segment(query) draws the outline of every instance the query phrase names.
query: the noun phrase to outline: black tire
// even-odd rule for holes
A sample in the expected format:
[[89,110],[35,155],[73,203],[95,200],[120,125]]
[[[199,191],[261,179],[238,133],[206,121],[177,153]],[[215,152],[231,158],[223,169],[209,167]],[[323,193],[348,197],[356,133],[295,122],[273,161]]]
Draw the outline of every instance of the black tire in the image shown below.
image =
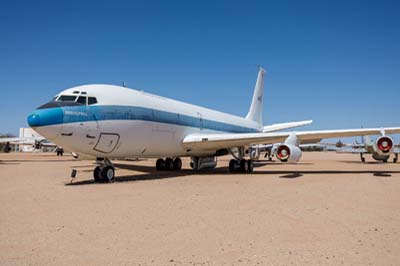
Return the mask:
[[156,169],[159,171],[161,171],[165,169],[165,162],[164,160],[160,158],[160,159],[157,160],[156,165]]
[[173,169],[177,171],[181,170],[182,166],[182,162],[180,158],[175,158],[173,162]]
[[102,183],[103,181],[103,180],[100,174],[101,173],[101,169],[98,165],[94,170],[93,172],[93,176],[96,183]]
[[232,159],[231,159],[229,163],[229,170],[230,172],[234,172],[236,171],[236,167],[237,163],[236,160]]
[[112,182],[114,180],[115,176],[115,172],[114,168],[110,166],[107,166],[102,169],[100,174],[102,178],[103,182]]
[[383,162],[386,163],[389,161],[386,159],[384,159]]
[[240,161],[240,168],[241,172],[245,173],[246,172],[248,171],[248,167],[247,160],[243,159]]
[[171,171],[174,169],[174,163],[172,159],[171,158],[167,158],[165,161],[165,169]]
[[253,172],[254,168],[253,160],[249,160],[247,161],[248,167],[248,172]]

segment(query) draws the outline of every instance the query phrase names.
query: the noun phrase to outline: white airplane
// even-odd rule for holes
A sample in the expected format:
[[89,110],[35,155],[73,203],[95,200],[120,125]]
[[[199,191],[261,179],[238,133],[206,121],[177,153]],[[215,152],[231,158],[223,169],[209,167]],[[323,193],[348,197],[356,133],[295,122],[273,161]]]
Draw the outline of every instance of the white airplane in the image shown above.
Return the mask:
[[367,136],[363,136],[361,143],[356,142],[352,144],[344,144],[342,149],[337,150],[337,152],[342,153],[356,153],[360,154],[360,158],[363,163],[365,163],[365,159],[364,154],[371,154],[373,159],[377,161],[387,162],[392,154],[394,155],[393,162],[395,164],[398,160],[398,153],[400,153],[399,145],[394,145],[393,139],[389,136],[385,135],[385,131],[382,131],[381,136],[376,139],[375,141]]
[[[246,158],[246,149],[252,145],[284,142],[278,149],[278,153],[289,161],[301,159],[301,151],[298,143],[329,138],[379,134],[381,128],[290,132],[272,132],[311,122],[287,123],[263,127],[262,120],[265,70],[260,67],[249,112],[245,118],[228,114],[120,86],[106,85],[87,85],[70,88],[59,93],[52,101],[41,106],[27,117],[28,125],[40,134],[58,145],[77,153],[97,158],[98,165],[94,170],[94,178],[96,182],[104,182],[113,180],[115,175],[114,167],[110,160],[114,158],[158,158],[156,165],[157,170],[180,170],[182,166],[180,157],[191,156],[191,167],[196,170],[217,165],[216,156],[230,154],[234,157],[229,164],[230,171],[253,172],[253,161]],[[400,133],[400,127],[384,129],[388,134]]]

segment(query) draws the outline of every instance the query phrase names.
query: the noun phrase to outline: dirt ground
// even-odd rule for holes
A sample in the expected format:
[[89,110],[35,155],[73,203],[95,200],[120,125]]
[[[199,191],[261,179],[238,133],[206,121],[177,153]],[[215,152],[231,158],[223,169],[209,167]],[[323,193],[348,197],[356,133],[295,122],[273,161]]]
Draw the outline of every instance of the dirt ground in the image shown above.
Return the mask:
[[[253,174],[231,174],[227,172],[228,157],[220,158],[218,169],[193,173],[186,158],[182,172],[158,172],[154,170],[155,160],[127,161],[114,161],[117,168],[115,182],[108,184],[95,184],[92,180],[93,161],[78,161],[69,156],[58,157],[53,154],[0,154],[0,265],[212,265],[391,265],[400,266],[400,164],[389,164],[377,163],[367,156],[368,164],[361,164],[357,155],[329,153],[304,153],[301,163],[288,165],[275,162],[259,162]],[[72,169],[79,171],[72,185],[69,177]]]

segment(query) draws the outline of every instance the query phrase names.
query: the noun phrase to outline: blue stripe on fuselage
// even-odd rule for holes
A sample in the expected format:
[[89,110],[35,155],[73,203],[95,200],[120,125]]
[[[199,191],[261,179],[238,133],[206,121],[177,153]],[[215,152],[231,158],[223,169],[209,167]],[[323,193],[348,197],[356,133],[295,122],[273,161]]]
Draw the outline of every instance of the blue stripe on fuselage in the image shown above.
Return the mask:
[[[45,109],[38,109],[33,113],[40,116],[40,125],[35,126],[46,126],[67,123],[71,123],[91,121],[118,120],[138,120],[165,123],[175,125],[185,126],[225,132],[240,133],[249,133],[258,132],[256,129],[201,118],[175,113],[168,112],[144,107],[126,106],[92,105],[94,106],[71,106],[57,107]],[[63,117],[60,117],[60,108],[63,112]]]

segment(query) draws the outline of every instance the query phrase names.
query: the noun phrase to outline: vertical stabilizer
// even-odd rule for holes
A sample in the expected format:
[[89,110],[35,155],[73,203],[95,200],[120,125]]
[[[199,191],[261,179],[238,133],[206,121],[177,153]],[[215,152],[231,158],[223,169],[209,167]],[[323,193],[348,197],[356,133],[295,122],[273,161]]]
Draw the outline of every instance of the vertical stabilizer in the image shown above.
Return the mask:
[[259,67],[259,70],[257,79],[255,87],[252,101],[251,106],[249,112],[246,117],[246,119],[252,120],[257,122],[261,125],[263,124],[262,115],[263,111],[263,107],[264,85],[264,79],[266,71],[261,67]]

